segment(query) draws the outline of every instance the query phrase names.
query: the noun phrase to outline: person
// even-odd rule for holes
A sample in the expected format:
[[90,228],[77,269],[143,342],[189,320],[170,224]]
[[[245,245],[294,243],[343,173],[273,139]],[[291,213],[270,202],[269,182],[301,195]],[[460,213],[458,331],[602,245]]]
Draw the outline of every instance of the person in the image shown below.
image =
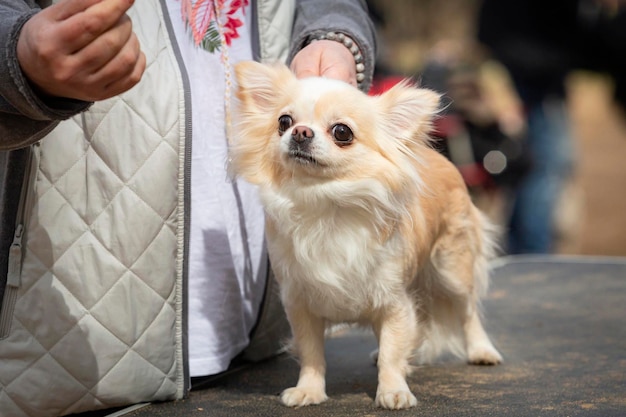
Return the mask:
[[[526,112],[528,144],[532,160],[530,169],[517,188],[510,221],[508,249],[509,253],[548,253],[556,251],[559,235],[555,220],[564,189],[571,180],[575,170],[576,154],[567,107],[566,82],[568,75],[574,70],[581,69],[604,72],[610,75],[615,83],[615,98],[618,103],[626,102],[624,75],[626,71],[626,24],[626,14],[623,2],[610,0],[562,0],[551,2],[535,0],[506,2],[487,0],[482,4],[479,16],[479,39],[510,72]],[[576,205],[570,198],[566,204]]]
[[371,82],[375,51],[374,31],[363,0],[250,1],[246,0],[82,0],[40,1],[0,0],[2,58],[0,62],[0,291],[0,414],[14,416],[63,415],[142,402],[184,398],[192,381],[226,371],[237,359],[260,360],[279,352],[288,329],[277,298],[264,242],[263,212],[253,186],[228,176],[228,131],[233,118],[234,64],[239,61],[287,62],[298,77],[318,75],[337,78],[367,90]]
[[[563,1],[547,4],[537,1],[523,2],[519,1],[504,9],[495,2],[486,1],[482,6],[479,23],[479,38],[508,69],[525,108],[527,125],[527,139],[532,161],[530,169],[515,191],[515,197],[509,224],[508,253],[548,253],[555,250],[556,234],[554,221],[557,202],[574,169],[574,150],[565,98],[565,80],[572,63],[572,46],[570,40],[575,30],[576,3]],[[507,12],[499,18],[501,12]]]

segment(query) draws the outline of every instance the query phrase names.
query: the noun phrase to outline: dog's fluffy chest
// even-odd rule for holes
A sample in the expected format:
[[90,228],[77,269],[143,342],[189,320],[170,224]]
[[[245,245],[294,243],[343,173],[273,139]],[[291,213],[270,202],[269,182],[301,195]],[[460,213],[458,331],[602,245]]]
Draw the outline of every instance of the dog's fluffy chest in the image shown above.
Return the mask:
[[394,261],[397,250],[392,249],[394,239],[382,240],[370,217],[357,209],[327,208],[318,215],[309,210],[300,213],[288,204],[280,204],[279,200],[274,200],[277,204],[269,207],[268,243],[273,266],[278,275],[284,296],[299,299],[308,304],[311,311],[334,322],[364,320],[366,315],[393,298],[393,293],[403,285],[399,263]]

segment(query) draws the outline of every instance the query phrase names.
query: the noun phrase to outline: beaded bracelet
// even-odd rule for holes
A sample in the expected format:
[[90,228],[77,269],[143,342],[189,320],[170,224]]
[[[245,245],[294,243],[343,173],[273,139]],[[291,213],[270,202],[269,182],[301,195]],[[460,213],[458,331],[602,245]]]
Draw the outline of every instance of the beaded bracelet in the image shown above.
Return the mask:
[[363,62],[363,57],[357,44],[348,36],[342,33],[334,32],[328,32],[324,34],[314,35],[310,38],[310,41],[323,40],[329,40],[339,42],[345,46],[353,55],[355,62],[357,86],[360,88],[365,78],[365,66]]

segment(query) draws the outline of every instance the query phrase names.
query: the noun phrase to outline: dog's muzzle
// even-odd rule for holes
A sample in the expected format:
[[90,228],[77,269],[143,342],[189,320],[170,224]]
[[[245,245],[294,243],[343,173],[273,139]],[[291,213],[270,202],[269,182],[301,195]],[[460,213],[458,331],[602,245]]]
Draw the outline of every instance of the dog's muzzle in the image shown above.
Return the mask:
[[298,162],[303,163],[317,163],[311,152],[311,144],[315,136],[313,131],[309,127],[303,126],[297,126],[293,128],[289,144],[289,156],[293,158]]

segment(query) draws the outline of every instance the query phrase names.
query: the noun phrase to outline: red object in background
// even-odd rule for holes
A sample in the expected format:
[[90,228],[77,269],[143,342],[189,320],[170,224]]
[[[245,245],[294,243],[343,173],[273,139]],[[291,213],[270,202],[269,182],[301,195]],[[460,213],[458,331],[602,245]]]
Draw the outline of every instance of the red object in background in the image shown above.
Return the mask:
[[375,77],[373,80],[372,85],[370,89],[368,94],[373,96],[375,95],[379,95],[383,93],[391,88],[395,85],[404,80],[405,78],[401,76],[386,76],[384,77]]
[[[449,114],[434,119],[433,125],[432,136],[437,140],[444,141],[447,149],[446,155],[455,165],[461,174],[467,186],[471,188],[473,187],[492,188],[494,184],[490,176],[482,164],[475,161],[469,136],[466,130],[462,119],[457,115],[453,114]],[[456,151],[458,161],[453,157],[451,147],[456,147],[466,154],[459,155]],[[454,145],[463,142],[463,144],[460,148]]]

